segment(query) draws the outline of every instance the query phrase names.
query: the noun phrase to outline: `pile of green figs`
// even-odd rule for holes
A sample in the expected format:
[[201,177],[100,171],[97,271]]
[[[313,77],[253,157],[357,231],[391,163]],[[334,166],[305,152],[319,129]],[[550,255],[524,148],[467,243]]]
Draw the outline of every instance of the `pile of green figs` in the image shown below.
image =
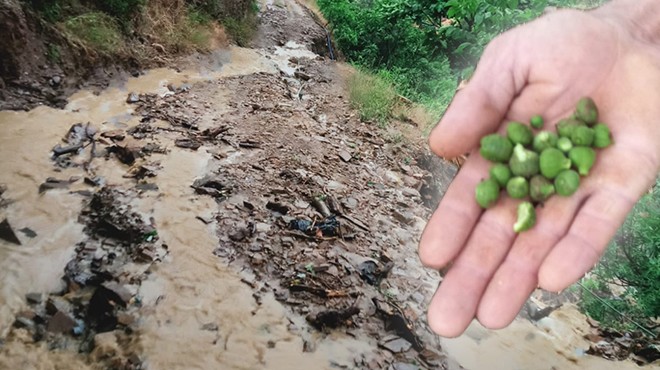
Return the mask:
[[508,122],[506,129],[506,136],[496,133],[483,137],[480,142],[480,155],[493,163],[488,178],[481,181],[477,186],[475,192],[477,203],[483,208],[493,207],[499,198],[501,191],[505,190],[509,197],[522,200],[517,209],[517,220],[513,227],[514,232],[518,233],[528,230],[536,224],[535,206],[542,204],[554,195],[567,196],[573,195],[579,187],[581,177],[587,176],[596,160],[596,149],[602,149],[612,145],[612,137],[608,126],[598,121],[598,109],[592,98],[584,97],[579,100],[573,115],[556,123],[556,132],[542,131],[544,120],[540,114],[532,117],[529,125],[519,122]]

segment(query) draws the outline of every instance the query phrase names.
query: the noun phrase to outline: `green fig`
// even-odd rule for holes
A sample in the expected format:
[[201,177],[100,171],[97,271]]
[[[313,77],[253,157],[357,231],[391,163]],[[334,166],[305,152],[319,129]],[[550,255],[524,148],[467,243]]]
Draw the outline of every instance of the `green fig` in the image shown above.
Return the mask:
[[510,170],[508,166],[504,164],[500,163],[495,163],[491,168],[489,172],[491,178],[495,179],[501,187],[505,187],[512,175]]
[[556,126],[557,132],[560,137],[566,137],[570,138],[574,129],[581,126],[585,126],[584,122],[581,121],[575,118],[570,117],[570,118],[563,119],[558,122]]
[[576,118],[586,123],[587,125],[592,126],[597,123],[598,119],[598,111],[597,107],[595,103],[591,98],[587,97],[582,97],[578,102],[576,106],[575,114]]
[[536,221],[536,215],[534,206],[529,202],[523,202],[518,205],[517,212],[517,220],[513,227],[514,232],[519,233],[531,229],[535,225]]
[[537,153],[541,153],[545,148],[555,147],[558,140],[558,136],[554,132],[546,131],[542,131],[537,134],[534,138],[532,147]]
[[597,123],[593,128],[595,133],[594,138],[593,146],[597,148],[605,148],[612,144],[612,140],[611,133],[609,127],[602,123]]
[[561,150],[562,152],[567,153],[573,148],[573,144],[570,139],[565,137],[560,137],[562,138],[559,138],[556,144],[557,149]]
[[594,149],[587,147],[578,146],[571,149],[569,153],[569,157],[572,163],[574,168],[576,168],[581,176],[587,176],[592,166],[594,165],[596,157],[596,153]]
[[513,175],[527,177],[531,177],[539,172],[539,156],[536,152],[525,149],[521,144],[517,144],[514,148],[513,153],[508,164]]
[[480,154],[486,159],[493,162],[501,162],[505,163],[508,162],[513,151],[513,145],[510,140],[503,136],[498,134],[491,134],[482,138],[480,142]]
[[509,196],[514,199],[521,199],[526,197],[529,193],[529,185],[526,179],[520,176],[517,176],[510,179],[506,185],[506,189]]
[[549,179],[553,179],[561,172],[565,170],[570,169],[571,165],[571,161],[558,149],[554,148],[548,148],[543,151],[540,156],[539,163],[540,171],[543,176]]
[[594,129],[586,126],[579,126],[575,127],[570,136],[573,145],[578,146],[592,146],[594,141],[595,133]]
[[507,135],[513,144],[521,144],[524,146],[528,146],[532,144],[533,138],[533,134],[529,126],[519,122],[513,121],[507,125]]
[[492,179],[487,179],[480,182],[477,186],[475,190],[475,195],[477,203],[483,208],[490,208],[495,204],[499,197],[500,191],[500,187],[496,180]]
[[542,202],[546,201],[549,197],[555,193],[555,189],[552,182],[541,175],[535,175],[530,181],[530,195],[531,199],[537,202]]
[[564,170],[555,177],[554,181],[555,189],[557,194],[563,196],[569,196],[575,193],[578,188],[580,183],[580,179],[579,175],[576,171],[572,170]]
[[544,125],[544,120],[542,116],[540,115],[534,115],[530,120],[530,126],[536,129],[542,129]]

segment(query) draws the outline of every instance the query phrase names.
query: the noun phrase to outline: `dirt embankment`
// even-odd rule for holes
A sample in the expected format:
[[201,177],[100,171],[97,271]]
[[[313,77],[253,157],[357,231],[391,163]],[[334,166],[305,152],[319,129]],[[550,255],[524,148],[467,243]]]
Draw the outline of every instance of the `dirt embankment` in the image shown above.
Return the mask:
[[[0,3],[0,101],[0,110],[27,110],[39,105],[46,105],[61,108],[66,104],[67,97],[80,88],[91,88],[98,91],[108,86],[108,81],[140,75],[144,69],[162,66],[176,66],[182,56],[196,52],[205,52],[215,47],[228,45],[227,31],[215,19],[231,19],[240,34],[249,35],[255,31],[256,23],[240,23],[247,17],[254,18],[252,1],[237,1],[225,0],[213,2],[214,7],[202,8],[203,2],[178,0],[174,1],[149,0],[144,7],[124,19],[113,17],[103,12],[103,5],[84,5],[55,7],[60,3],[69,4],[65,1],[41,2],[6,0]],[[58,19],[48,19],[43,10],[31,4],[39,4],[57,9]],[[104,27],[97,29],[89,29],[90,24]],[[190,9],[200,9],[196,14]],[[196,21],[195,14],[202,19]]]

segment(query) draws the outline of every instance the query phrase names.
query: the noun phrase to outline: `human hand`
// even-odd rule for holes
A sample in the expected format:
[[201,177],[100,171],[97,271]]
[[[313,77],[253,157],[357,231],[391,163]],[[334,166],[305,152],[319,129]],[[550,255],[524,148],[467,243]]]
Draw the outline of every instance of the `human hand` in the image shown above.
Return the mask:
[[[431,328],[440,335],[450,337],[460,335],[475,317],[487,328],[502,328],[511,323],[530,294],[539,286],[550,291],[560,291],[579,279],[593,267],[635,203],[654,181],[660,169],[660,23],[639,24],[660,14],[660,2],[653,0],[620,0],[593,11],[559,10],[503,34],[491,42],[484,53],[472,79],[456,96],[443,118],[431,134],[430,145],[435,154],[450,158],[470,151],[470,156],[450,186],[423,233],[419,248],[420,259],[425,265],[437,269],[451,265],[430,304],[428,318]],[[546,122],[544,130],[553,130],[557,121],[571,114],[577,101],[584,96],[591,96],[599,106],[600,120],[610,127],[615,144],[600,152],[589,176],[583,179],[577,192],[571,197],[554,196],[537,210],[537,225],[530,230],[517,235],[513,231],[518,201],[502,197],[494,207],[484,211],[476,204],[474,191],[478,182],[488,176],[489,163],[478,154],[479,138],[496,131],[505,132],[505,124],[512,120],[527,122],[534,114],[542,114]],[[655,15],[648,17],[649,6]]]

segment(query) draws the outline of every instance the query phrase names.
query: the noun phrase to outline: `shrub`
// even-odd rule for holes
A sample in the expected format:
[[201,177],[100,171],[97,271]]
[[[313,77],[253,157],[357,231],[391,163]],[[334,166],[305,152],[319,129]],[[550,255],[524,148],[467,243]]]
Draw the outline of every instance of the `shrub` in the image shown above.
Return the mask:
[[131,16],[136,13],[145,2],[145,0],[96,0],[95,4],[98,8],[115,17],[122,22],[128,22]]
[[608,303],[629,318],[650,326],[652,318],[660,316],[660,291],[657,286],[660,279],[660,180],[658,180],[653,191],[645,196],[639,201],[611,244],[602,260],[595,268],[590,278],[585,281],[584,285],[590,287],[600,299],[588,293],[584,294],[580,307],[591,317],[599,321],[606,327],[621,328],[630,328],[631,324],[622,320],[619,314],[604,306]]
[[359,111],[362,119],[368,121],[374,121],[383,127],[385,125],[396,100],[396,94],[392,86],[384,78],[359,70],[350,76],[348,80],[349,98],[351,106]]
[[124,43],[120,32],[114,19],[106,14],[101,12],[90,12],[70,18],[63,23],[63,27],[68,34],[81,41],[91,48],[102,53],[116,53],[123,47]]
[[255,14],[249,14],[241,18],[227,18],[221,21],[230,37],[240,46],[247,46],[255,34],[257,29],[257,18]]

